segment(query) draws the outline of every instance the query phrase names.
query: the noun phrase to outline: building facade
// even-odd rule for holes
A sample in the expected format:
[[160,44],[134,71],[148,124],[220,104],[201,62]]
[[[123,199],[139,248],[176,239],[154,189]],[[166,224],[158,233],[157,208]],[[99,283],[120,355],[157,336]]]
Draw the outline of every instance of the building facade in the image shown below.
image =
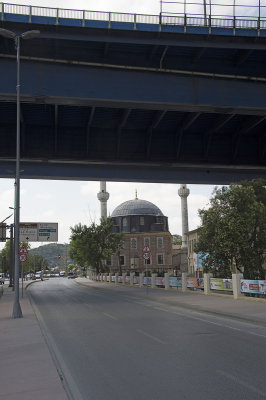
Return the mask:
[[[138,199],[137,194],[135,199],[127,201],[116,207],[111,216],[114,223],[114,233],[124,233],[124,242],[122,247],[118,253],[113,255],[108,264],[111,271],[124,272],[150,272],[163,273],[168,271],[172,272],[172,237],[169,231],[168,224],[168,219],[157,206],[152,203],[145,200]],[[145,247],[150,249],[150,259],[144,261],[143,254],[143,250]]]

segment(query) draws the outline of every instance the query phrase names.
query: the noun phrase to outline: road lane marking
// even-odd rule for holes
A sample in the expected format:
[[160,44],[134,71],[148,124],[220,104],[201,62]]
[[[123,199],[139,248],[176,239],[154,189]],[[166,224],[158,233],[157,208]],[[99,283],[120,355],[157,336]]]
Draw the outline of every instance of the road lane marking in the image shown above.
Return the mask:
[[237,377],[222,370],[216,370],[216,373],[222,375],[227,378],[236,383],[247,388],[255,393],[264,397],[266,397],[266,393],[260,390],[254,386],[242,380]]
[[103,315],[105,315],[105,316],[114,320],[119,320],[117,318],[107,313],[104,313],[103,311]]
[[162,308],[153,306],[153,309],[165,312],[170,312],[166,309]]
[[137,329],[136,331],[141,334],[151,339],[152,339],[157,342],[161,344],[167,344],[167,343],[156,337],[142,330]]

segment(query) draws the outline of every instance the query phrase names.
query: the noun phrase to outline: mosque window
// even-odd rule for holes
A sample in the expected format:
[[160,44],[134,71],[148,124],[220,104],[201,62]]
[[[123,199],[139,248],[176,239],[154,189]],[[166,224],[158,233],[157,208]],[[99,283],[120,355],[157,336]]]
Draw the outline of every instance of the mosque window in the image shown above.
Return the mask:
[[127,218],[125,217],[122,219],[122,223],[123,227],[126,227],[127,225]]
[[144,237],[144,246],[146,246],[150,247],[150,237]]
[[147,260],[143,260],[143,264],[145,268],[146,265],[151,265],[152,263],[152,257],[149,257],[151,258]]
[[137,249],[137,239],[135,238],[131,238],[131,249]]
[[160,265],[164,265],[164,254],[157,254],[157,264]]
[[157,237],[157,247],[158,249],[162,249],[163,247],[163,237]]
[[141,226],[145,226],[144,225],[145,220],[144,222],[144,216],[140,216],[139,223]]

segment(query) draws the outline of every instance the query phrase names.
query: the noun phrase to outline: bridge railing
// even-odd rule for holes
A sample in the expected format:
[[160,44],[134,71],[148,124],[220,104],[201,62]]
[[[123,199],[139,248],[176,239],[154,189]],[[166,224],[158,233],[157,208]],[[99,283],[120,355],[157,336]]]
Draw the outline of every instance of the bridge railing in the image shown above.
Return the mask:
[[[10,19],[10,15],[24,16],[28,19],[22,22],[33,22],[33,17],[48,18],[51,20],[46,23],[64,25],[67,20],[78,20],[81,26],[86,26],[85,21],[102,21],[108,24],[109,29],[116,26],[110,23],[127,23],[132,24],[132,29],[137,29],[137,24],[184,26],[211,27],[238,29],[266,29],[266,17],[260,15],[259,17],[252,16],[239,16],[229,17],[225,15],[209,15],[185,13],[173,13],[156,15],[123,13],[98,11],[54,8],[4,3],[0,3],[1,20]],[[41,22],[45,23],[45,19]]]

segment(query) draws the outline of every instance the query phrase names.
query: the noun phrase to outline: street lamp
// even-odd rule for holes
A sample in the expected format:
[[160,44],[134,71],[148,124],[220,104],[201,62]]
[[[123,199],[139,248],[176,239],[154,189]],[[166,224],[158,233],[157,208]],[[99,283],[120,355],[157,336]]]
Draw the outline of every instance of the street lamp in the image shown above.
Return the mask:
[[15,229],[14,242],[15,260],[14,283],[14,297],[13,314],[13,318],[19,318],[23,317],[19,301],[19,231],[20,217],[19,213],[20,205],[20,39],[30,39],[34,38],[39,35],[40,31],[36,30],[27,31],[21,34],[17,34],[11,31],[0,28],[0,35],[6,38],[14,40],[15,44],[17,60],[17,84],[16,88],[17,94],[17,108],[16,131],[16,164],[15,187]]

